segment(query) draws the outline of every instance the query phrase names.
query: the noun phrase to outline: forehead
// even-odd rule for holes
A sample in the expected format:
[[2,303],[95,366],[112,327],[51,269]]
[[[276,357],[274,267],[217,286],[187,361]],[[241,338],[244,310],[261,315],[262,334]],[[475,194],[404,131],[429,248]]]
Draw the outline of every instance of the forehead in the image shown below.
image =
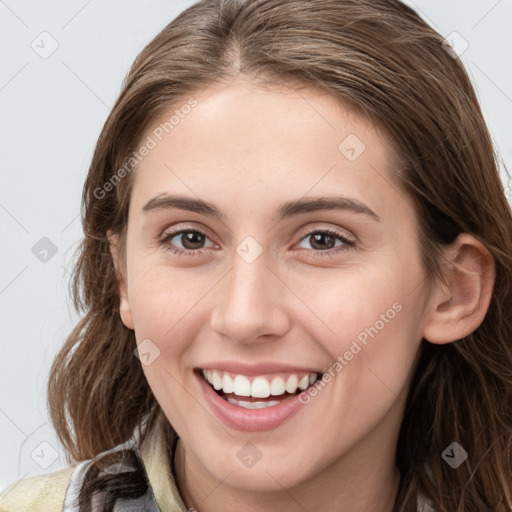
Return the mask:
[[213,191],[227,200],[235,193],[239,196],[250,188],[252,201],[256,199],[260,190],[260,200],[268,200],[269,194],[283,200],[291,196],[302,196],[310,191],[314,194],[346,189],[356,196],[368,198],[378,208],[384,207],[382,193],[389,190],[395,163],[394,154],[387,136],[354,109],[321,90],[297,85],[276,85],[264,87],[245,82],[228,85],[216,85],[185,96],[150,124],[142,141],[152,139],[152,148],[139,164],[135,176],[133,198],[138,204],[152,195],[177,189],[200,196]]

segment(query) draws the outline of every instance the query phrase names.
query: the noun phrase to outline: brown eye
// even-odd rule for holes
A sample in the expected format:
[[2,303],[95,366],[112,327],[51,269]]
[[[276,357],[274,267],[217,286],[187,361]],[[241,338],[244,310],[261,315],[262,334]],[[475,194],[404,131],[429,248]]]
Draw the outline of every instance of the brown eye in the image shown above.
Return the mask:
[[179,240],[185,248],[191,250],[198,249],[204,242],[205,236],[197,231],[184,231],[174,236],[180,236]]
[[[204,249],[203,245],[208,237],[203,233],[197,230],[189,229],[183,229],[166,234],[159,242],[159,245],[164,245],[165,249],[168,250],[173,251],[178,254],[184,253],[193,254],[203,254],[199,249]],[[180,243],[182,247],[179,246]]]
[[[302,241],[307,241],[313,249],[313,254],[318,255],[331,255],[341,251],[345,251],[355,246],[355,241],[349,239],[345,236],[338,232],[330,230],[316,230],[306,234],[302,239]],[[335,245],[337,240],[341,241],[341,244]]]

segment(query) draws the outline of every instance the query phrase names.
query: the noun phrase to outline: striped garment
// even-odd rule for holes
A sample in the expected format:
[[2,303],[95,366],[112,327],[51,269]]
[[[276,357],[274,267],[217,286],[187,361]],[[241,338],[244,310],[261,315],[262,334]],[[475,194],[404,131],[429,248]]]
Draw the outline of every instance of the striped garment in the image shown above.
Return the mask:
[[[189,512],[183,502],[170,470],[170,466],[161,430],[157,425],[141,446],[135,438],[100,454],[95,458],[83,461],[71,467],[45,475],[31,477],[17,481],[0,494],[0,512],[80,512],[75,500],[81,488],[94,471],[93,463],[100,459],[106,463],[101,471],[129,481],[129,472],[142,471],[147,479],[147,484],[141,490],[137,499],[123,499],[120,492],[114,499],[113,512]],[[99,493],[89,508],[90,512],[103,512],[107,501],[105,493]],[[418,500],[418,512],[434,512],[434,510],[422,499]],[[121,463],[119,455],[124,455]]]

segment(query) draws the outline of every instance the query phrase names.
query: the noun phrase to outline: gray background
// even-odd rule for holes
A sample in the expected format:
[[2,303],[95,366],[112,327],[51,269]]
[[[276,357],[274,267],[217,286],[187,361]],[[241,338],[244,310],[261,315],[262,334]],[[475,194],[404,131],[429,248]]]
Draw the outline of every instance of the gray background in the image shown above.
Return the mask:
[[[39,2],[32,0],[0,0],[0,146],[1,150],[0,227],[0,446],[0,491],[19,478],[55,471],[66,465],[63,452],[49,423],[46,404],[46,386],[50,363],[77,319],[68,296],[69,269],[74,250],[82,234],[79,213],[82,186],[99,132],[120,90],[122,80],[136,55],[163,27],[192,2],[155,0],[143,3],[132,0],[86,0]],[[408,4],[415,8],[444,38],[456,31],[470,46],[460,55],[473,80],[496,147],[508,169],[512,171],[512,72],[510,67],[512,48],[512,0],[469,1],[465,0],[408,0]],[[503,173],[505,185],[511,185]]]

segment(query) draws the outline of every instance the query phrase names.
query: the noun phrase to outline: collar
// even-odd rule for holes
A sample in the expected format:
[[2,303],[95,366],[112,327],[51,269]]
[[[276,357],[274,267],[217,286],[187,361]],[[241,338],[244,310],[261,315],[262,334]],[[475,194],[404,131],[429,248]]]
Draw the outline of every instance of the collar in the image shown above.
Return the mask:
[[178,490],[174,477],[171,472],[171,463],[166,449],[167,443],[165,439],[163,430],[164,424],[167,420],[164,414],[160,414],[152,431],[145,439],[140,448],[140,454],[157,504],[160,512],[187,512],[186,506],[183,502]]
[[[101,453],[94,458],[80,462],[72,472],[66,491],[63,512],[80,512],[76,499],[85,481],[88,470],[97,459],[120,450],[132,450],[141,461],[149,483],[149,489],[145,494],[137,499],[131,500],[119,499],[114,507],[114,512],[132,512],[136,511],[153,512],[187,512],[187,509],[180,496],[174,477],[171,473],[171,467],[165,441],[163,428],[165,417],[162,413],[157,420],[152,431],[148,433],[143,443],[140,443],[137,435],[128,441]],[[93,496],[92,510],[103,509],[104,492]],[[117,462],[103,471],[115,473],[121,469]],[[130,471],[130,467],[123,466],[123,470]]]

